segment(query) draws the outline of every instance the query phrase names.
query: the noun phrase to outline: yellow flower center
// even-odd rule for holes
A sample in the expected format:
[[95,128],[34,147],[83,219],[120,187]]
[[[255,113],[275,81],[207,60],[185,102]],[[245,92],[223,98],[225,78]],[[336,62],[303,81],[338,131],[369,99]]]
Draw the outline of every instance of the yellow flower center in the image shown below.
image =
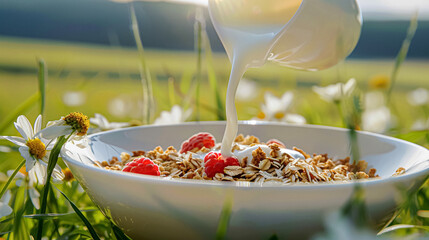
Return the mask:
[[72,173],[69,168],[65,168],[67,169],[62,169],[63,175],[64,173],[64,178],[63,180],[67,182],[71,181],[75,178],[74,177]]
[[26,177],[28,174],[25,167],[21,167],[19,171],[21,173],[25,175]]
[[65,120],[66,124],[71,126],[73,130],[77,131],[77,135],[82,136],[86,134],[89,128],[90,122],[87,116],[81,113],[77,112],[72,112],[74,113],[71,113],[65,117],[64,118],[64,122]]
[[34,139],[29,140],[25,143],[27,147],[28,145],[30,154],[38,159],[42,159],[46,154],[46,147],[45,145],[40,139],[36,138]]
[[279,112],[277,113],[273,116],[277,119],[279,119],[279,120],[284,118],[285,114],[283,112]]
[[261,119],[265,119],[266,116],[264,112],[263,113],[262,111],[258,113],[257,118]]
[[388,88],[390,84],[390,80],[388,76],[384,75],[377,75],[373,77],[369,80],[369,86],[373,89],[386,89]]

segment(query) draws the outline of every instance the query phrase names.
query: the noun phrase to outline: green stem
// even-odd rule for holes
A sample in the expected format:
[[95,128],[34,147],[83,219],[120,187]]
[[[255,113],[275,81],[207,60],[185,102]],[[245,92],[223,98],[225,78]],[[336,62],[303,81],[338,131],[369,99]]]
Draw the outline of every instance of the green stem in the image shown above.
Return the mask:
[[341,101],[335,101],[335,104],[338,110],[342,123],[342,127],[346,127],[346,120],[344,116],[344,113],[343,113]]
[[1,199],[6,191],[7,191],[8,187],[16,175],[19,171],[24,165],[26,161],[25,158],[18,166],[11,175],[3,188],[0,193],[0,199]]
[[[55,167],[57,163],[60,152],[62,147],[67,141],[69,137],[62,136],[60,137],[59,137],[55,145],[50,154],[47,169],[47,173],[45,185],[43,188],[43,191],[42,195],[41,202],[40,214],[44,214],[46,213],[47,203],[47,198],[50,186],[50,184],[51,176]],[[41,240],[43,232],[43,226],[44,222],[43,218],[38,220],[38,228],[36,238],[36,240]]]
[[200,7],[197,11],[195,19],[195,36],[197,52],[197,63],[196,84],[196,103],[195,101],[196,109],[196,121],[200,121],[200,88],[202,72],[202,35],[203,25],[202,20],[200,15],[202,15],[202,13]]
[[146,62],[144,49],[140,34],[139,27],[134,7],[131,3],[130,5],[131,23],[132,31],[137,48],[139,56],[140,62],[140,68],[143,87],[144,97],[143,95],[144,100],[143,121],[146,124],[150,124],[152,117],[154,109],[154,105],[153,86],[152,78],[148,67]]
[[416,13],[411,20],[408,28],[406,37],[403,42],[400,50],[396,58],[395,63],[393,70],[391,74],[391,83],[389,88],[387,92],[387,102],[390,103],[392,92],[395,85],[398,73],[402,64],[405,60],[407,56],[411,43],[415,35],[416,31],[418,27],[418,14],[416,11]]
[[216,234],[216,240],[221,240],[225,239],[229,224],[230,218],[231,218],[233,201],[231,196],[229,196],[225,201],[223,207],[219,221]]

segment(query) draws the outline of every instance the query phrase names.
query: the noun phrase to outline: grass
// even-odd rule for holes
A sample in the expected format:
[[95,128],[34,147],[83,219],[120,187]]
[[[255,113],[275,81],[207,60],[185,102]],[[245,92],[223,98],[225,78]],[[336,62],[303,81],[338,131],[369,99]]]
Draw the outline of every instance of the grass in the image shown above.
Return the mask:
[[[139,74],[140,57],[136,49],[131,49],[85,45],[74,45],[62,43],[50,43],[8,38],[0,38],[0,90],[0,101],[9,103],[0,105],[0,116],[4,116],[15,108],[28,96],[34,93],[38,83],[34,81],[37,68],[36,57],[43,58],[49,68],[49,81],[47,90],[46,116],[51,119],[56,118],[55,114],[64,114],[77,109],[90,115],[96,112],[104,113],[114,120],[126,121],[138,115],[120,117],[108,113],[106,104],[110,99],[120,96],[126,96],[136,103],[142,97]],[[339,81],[345,81],[349,78],[355,77],[362,88],[366,89],[368,85],[367,80],[375,75],[382,74],[389,75],[393,67],[392,60],[349,60],[334,68],[320,72],[307,72],[297,71],[269,64],[261,69],[252,69],[244,76],[262,83],[261,93],[267,90],[280,94],[285,90],[298,88],[296,101],[303,104],[302,108],[309,108],[317,98],[311,91],[307,91],[308,87],[319,83],[323,85]],[[157,104],[157,112],[170,108],[170,102],[167,97],[167,80],[170,76],[175,79],[174,83],[179,84],[185,70],[195,75],[197,70],[195,66],[196,58],[196,53],[147,50],[145,56],[149,68],[160,86],[154,94]],[[427,79],[429,72],[425,61],[406,61],[402,67],[397,79],[396,91],[401,95],[406,90],[429,86]],[[225,96],[227,80],[230,68],[229,62],[224,54],[213,54],[213,63],[211,67],[216,74],[221,98]],[[62,94],[68,91],[82,91],[86,93],[87,99],[85,106],[74,107],[65,107],[62,103]],[[253,116],[257,113],[263,94],[258,94],[256,99],[249,103],[238,103],[239,115],[242,120]],[[209,89],[207,75],[204,75],[201,88],[205,97],[201,99],[202,105],[211,105],[216,99],[212,92],[204,89]],[[213,119],[213,112],[203,110],[201,120]],[[207,66],[203,63],[202,68],[203,73],[207,72]],[[315,123],[324,123],[317,120]]]

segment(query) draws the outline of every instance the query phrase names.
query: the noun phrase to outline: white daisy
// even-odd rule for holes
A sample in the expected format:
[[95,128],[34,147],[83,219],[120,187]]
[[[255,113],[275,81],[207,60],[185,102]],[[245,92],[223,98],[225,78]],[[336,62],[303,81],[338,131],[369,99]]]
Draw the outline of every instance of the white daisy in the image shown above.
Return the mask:
[[[22,157],[26,160],[26,165],[25,163],[27,173],[33,172],[38,178],[39,182],[44,184],[46,179],[46,173],[47,163],[49,159],[50,151],[53,147],[55,140],[39,137],[41,129],[42,117],[43,116],[39,115],[34,124],[34,130],[33,128],[28,120],[25,116],[22,115],[18,117],[17,122],[14,123],[16,128],[23,137],[7,136],[0,136],[0,137],[9,141],[19,146],[19,151]],[[54,169],[53,177],[57,179],[61,180],[62,178],[61,168],[57,165]]]
[[301,115],[297,114],[293,114],[289,113],[288,115],[287,113],[283,119],[283,122],[294,124],[306,124],[306,119]]
[[297,114],[287,113],[292,103],[294,96],[292,92],[288,91],[289,92],[284,93],[281,98],[278,98],[272,94],[268,92],[265,95],[265,103],[261,105],[261,111],[254,120],[271,121],[284,122],[289,123],[300,124],[304,124],[307,122],[303,116]]
[[390,110],[386,105],[386,101],[385,96],[382,92],[378,91],[369,92],[365,95],[364,102],[364,111],[362,114],[362,129],[366,131],[374,132],[379,133],[384,133],[392,127],[393,123],[393,117]]
[[392,116],[389,108],[388,108],[384,106],[379,108],[367,110],[363,112],[362,117],[362,129],[366,131],[374,132],[379,133],[383,133],[385,132],[391,127],[392,123]]
[[356,80],[352,78],[346,84],[342,83],[332,84],[334,85],[329,85],[325,87],[314,86],[313,91],[319,95],[322,99],[328,102],[338,102],[351,95],[351,94],[354,90],[356,86]]
[[122,122],[109,122],[106,117],[100,114],[96,113],[94,118],[90,118],[90,123],[96,126],[96,128],[91,128],[92,132],[106,131],[120,128],[129,127],[130,125],[130,123]]
[[364,101],[364,109],[367,110],[379,109],[380,108],[386,106],[386,102],[385,95],[383,92],[379,91],[370,91],[365,94]]
[[429,119],[425,120],[423,119],[420,119],[416,120],[413,124],[411,128],[411,130],[418,131],[429,130]]
[[241,78],[236,94],[236,99],[242,101],[250,101],[254,99],[257,95],[256,93],[258,90],[258,88],[256,82],[254,81],[243,78],[242,80]]
[[262,112],[265,114],[267,119],[269,120],[273,120],[275,119],[280,120],[284,117],[286,112],[290,107],[294,96],[292,92],[288,91],[283,94],[281,98],[278,98],[272,94],[268,92],[267,92],[264,97],[265,98],[265,102],[261,107]]
[[11,197],[10,191],[7,191],[0,200],[0,219],[11,214],[13,211],[9,204]]
[[408,100],[411,105],[416,106],[424,106],[429,104],[429,90],[423,88],[419,88],[413,91],[408,94]]
[[77,112],[73,112],[66,116],[59,119],[59,120],[48,122],[47,127],[39,132],[39,135],[45,138],[49,138],[51,139],[56,138],[60,136],[67,136],[71,135],[69,140],[81,140],[86,137],[87,132],[89,128],[90,122],[87,116]]
[[[37,176],[38,172],[41,170],[37,170],[37,163],[36,166],[28,173],[24,170],[26,169],[21,169],[15,176],[16,180],[15,184],[20,187],[21,185],[22,187],[22,181],[28,181],[28,187],[27,185],[28,194],[33,205],[36,209],[40,209],[40,194],[36,188],[37,185],[40,181],[40,179],[45,177],[46,175],[46,168],[44,168],[44,176],[40,177]],[[6,172],[8,176],[12,175],[13,171],[14,170],[10,170]]]
[[63,103],[67,106],[74,107],[83,105],[86,101],[86,97],[83,91],[68,91],[64,93],[62,97]]
[[192,113],[192,112],[191,108],[185,111],[179,106],[178,105],[174,105],[171,109],[171,111],[162,111],[159,117],[155,120],[154,125],[158,125],[175,124],[184,122],[190,117]]

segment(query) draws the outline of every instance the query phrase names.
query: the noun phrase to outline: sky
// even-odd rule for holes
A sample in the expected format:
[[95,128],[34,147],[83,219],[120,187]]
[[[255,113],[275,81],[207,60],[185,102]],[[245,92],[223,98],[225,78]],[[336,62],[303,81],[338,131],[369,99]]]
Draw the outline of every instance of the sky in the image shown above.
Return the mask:
[[[410,19],[414,15],[417,10],[419,11],[419,18],[422,19],[429,20],[429,0],[357,0],[361,9],[362,13],[364,19],[375,20],[407,19]],[[203,5],[207,5],[207,0],[139,0],[142,1],[156,1],[175,2],[190,3]],[[134,0],[111,0],[118,2],[125,2],[132,1]]]
[[364,18],[379,20],[388,19],[409,19],[418,11],[420,20],[421,19],[429,20],[429,0],[357,0],[361,9]]

